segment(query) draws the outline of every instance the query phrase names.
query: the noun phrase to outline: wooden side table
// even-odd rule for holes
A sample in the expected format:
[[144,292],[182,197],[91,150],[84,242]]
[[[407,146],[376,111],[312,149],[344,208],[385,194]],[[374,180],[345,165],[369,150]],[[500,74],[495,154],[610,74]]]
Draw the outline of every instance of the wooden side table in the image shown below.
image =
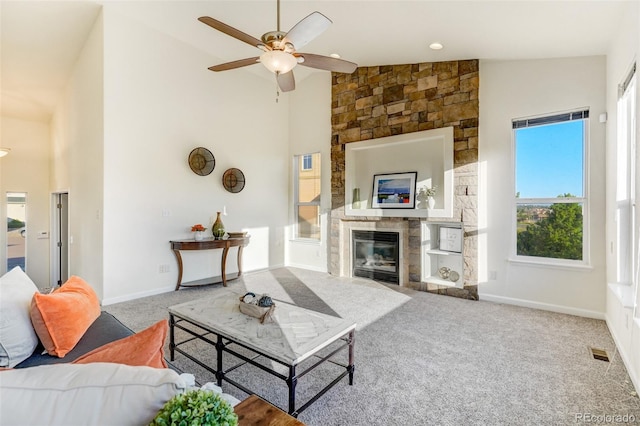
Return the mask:
[[[229,279],[235,279],[241,276],[242,272],[242,249],[249,244],[250,236],[247,236],[239,238],[218,239],[210,238],[206,238],[200,241],[192,239],[170,241],[172,249],[176,257],[178,265],[178,277],[175,290],[177,291],[182,286],[198,286],[207,285],[222,282],[225,287],[227,280],[226,273],[226,261],[229,249],[232,247],[238,247],[237,264],[238,268],[238,272],[236,276]],[[223,249],[221,264],[221,280],[214,280],[215,277],[202,279],[187,283],[182,283],[183,269],[183,263],[180,250],[209,250],[212,249]]]
[[233,408],[238,417],[238,426],[304,426],[304,424],[292,416],[275,406],[263,400],[256,395],[251,395]]

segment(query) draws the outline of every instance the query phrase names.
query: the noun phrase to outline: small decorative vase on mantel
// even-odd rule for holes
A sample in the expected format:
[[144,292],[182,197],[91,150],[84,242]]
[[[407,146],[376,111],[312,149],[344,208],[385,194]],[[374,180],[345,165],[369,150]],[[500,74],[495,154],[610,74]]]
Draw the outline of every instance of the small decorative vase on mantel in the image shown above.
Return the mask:
[[428,208],[430,209],[434,209],[435,205],[435,200],[433,196],[429,196],[427,201],[428,203]]
[[221,219],[221,212],[217,212],[217,217],[212,227],[212,233],[214,238],[218,240],[223,238],[225,234],[225,230],[224,225]]
[[194,235],[195,241],[202,241],[204,237],[204,231],[195,231],[195,237]]

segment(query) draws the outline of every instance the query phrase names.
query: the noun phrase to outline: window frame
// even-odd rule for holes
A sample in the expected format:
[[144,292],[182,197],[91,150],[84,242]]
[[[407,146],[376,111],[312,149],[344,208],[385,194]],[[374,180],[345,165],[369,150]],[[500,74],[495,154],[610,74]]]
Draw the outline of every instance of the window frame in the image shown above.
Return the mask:
[[[300,181],[300,171],[308,171],[313,170],[313,155],[317,154],[320,158],[320,164],[322,160],[322,155],[320,151],[310,153],[294,155],[293,186],[294,190],[293,197],[293,218],[294,222],[292,239],[293,241],[310,243],[315,244],[321,244],[323,237],[321,218],[322,179],[321,169],[317,170],[320,174],[320,196],[318,201],[302,202],[299,201]],[[300,206],[317,206],[318,210],[318,216],[319,238],[314,238],[300,237],[298,214]],[[304,158],[308,156],[311,158],[311,168],[304,168]]]
[[[638,266],[636,261],[637,255],[635,224],[636,215],[635,202],[635,180],[637,176],[636,153],[637,145],[636,134],[637,118],[636,88],[637,82],[635,63],[628,76],[620,86],[617,104],[617,112],[618,116],[616,146],[616,168],[617,172],[616,179],[615,201],[616,233],[616,283],[637,286],[637,278],[633,275]],[[626,265],[621,257],[623,251],[621,246],[623,237],[625,239],[628,258]],[[622,199],[620,199],[621,184],[626,189]],[[622,177],[620,163],[624,159],[624,174]],[[621,212],[626,216],[625,220],[621,220]],[[623,158],[621,158],[621,151],[624,151]],[[625,271],[621,271],[624,267]]]
[[[590,167],[590,119],[588,106],[569,110],[519,118],[512,120],[511,139],[512,169],[511,173],[512,179],[512,200],[511,215],[512,219],[510,261],[516,263],[522,263],[556,267],[579,268],[591,268],[590,247],[590,189],[589,185]],[[517,198],[516,177],[517,170],[516,157],[516,134],[517,130],[529,127],[551,125],[580,119],[583,123],[583,158],[582,197],[528,198]],[[518,224],[517,211],[519,205],[528,204],[577,204],[582,204],[582,260],[519,255],[517,251],[517,228]],[[545,122],[545,119],[574,113],[579,111],[585,111],[587,116],[568,120],[551,121]],[[526,121],[536,123],[522,126],[516,126],[516,122]]]
[[[301,165],[300,169],[303,171],[313,170],[313,154],[316,154],[314,153],[310,154],[304,154],[300,155],[301,163],[300,162]],[[308,158],[310,166],[306,168],[306,162]]]

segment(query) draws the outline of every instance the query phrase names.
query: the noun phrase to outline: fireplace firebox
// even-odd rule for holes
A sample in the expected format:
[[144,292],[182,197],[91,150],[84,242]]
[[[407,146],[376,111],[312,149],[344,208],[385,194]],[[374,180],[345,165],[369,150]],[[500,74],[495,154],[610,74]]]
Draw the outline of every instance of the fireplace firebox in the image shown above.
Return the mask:
[[364,277],[396,284],[399,284],[399,233],[395,232],[369,231],[362,231],[352,230],[352,276]]

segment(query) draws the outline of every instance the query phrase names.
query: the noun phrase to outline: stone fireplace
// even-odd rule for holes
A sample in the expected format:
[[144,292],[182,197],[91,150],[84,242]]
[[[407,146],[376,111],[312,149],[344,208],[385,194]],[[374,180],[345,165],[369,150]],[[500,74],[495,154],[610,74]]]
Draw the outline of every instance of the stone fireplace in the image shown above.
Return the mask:
[[[478,123],[478,97],[479,77],[478,60],[459,61],[366,67],[358,68],[352,75],[332,74],[332,104],[331,179],[332,197],[329,271],[334,275],[353,276],[352,232],[356,230],[394,232],[399,233],[400,261],[398,267],[398,284],[424,290],[477,300],[477,235]],[[453,127],[454,137],[453,151],[454,173],[452,216],[443,220],[462,223],[464,234],[464,270],[461,275],[465,285],[461,288],[448,288],[421,282],[422,253],[421,224],[432,219],[411,217],[378,217],[345,215],[345,144],[444,127]]]

